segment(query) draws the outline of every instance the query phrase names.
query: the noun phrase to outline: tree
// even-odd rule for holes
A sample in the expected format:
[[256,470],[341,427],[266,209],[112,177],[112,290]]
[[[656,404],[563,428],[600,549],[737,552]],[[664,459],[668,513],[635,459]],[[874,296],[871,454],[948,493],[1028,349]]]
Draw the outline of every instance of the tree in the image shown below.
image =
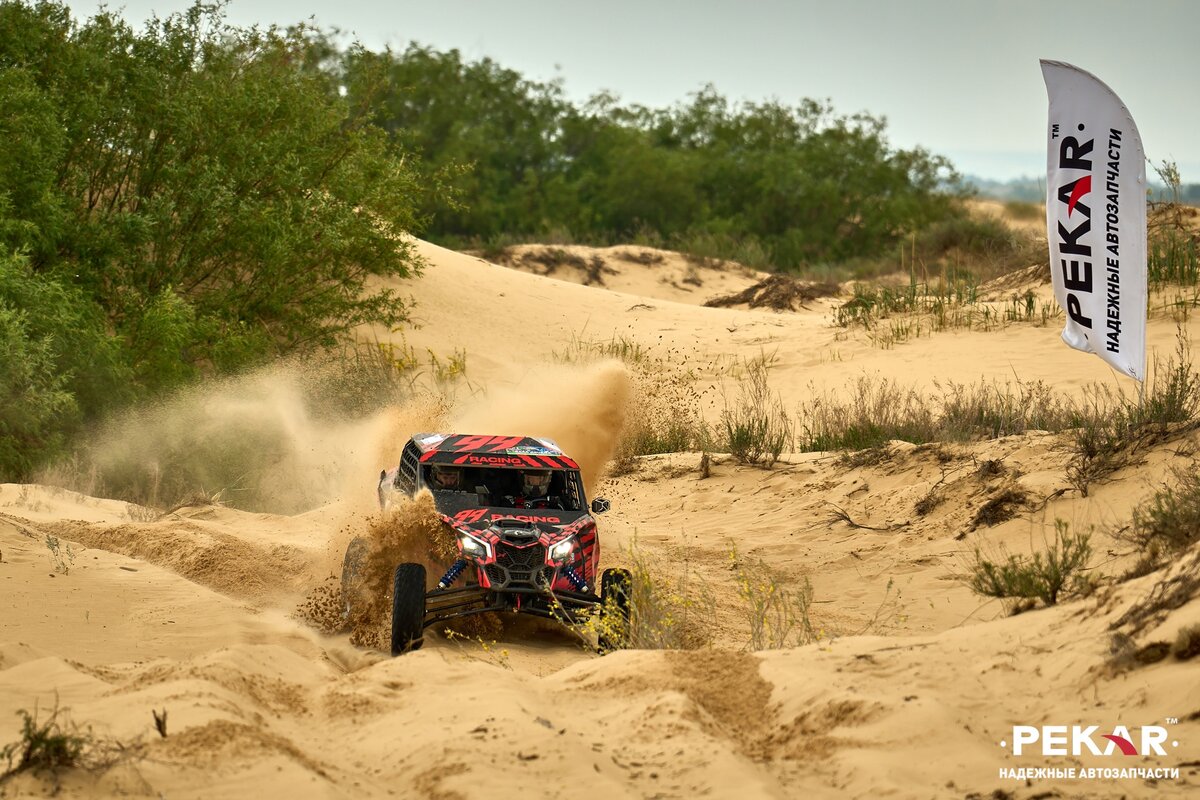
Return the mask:
[[77,26],[60,3],[0,4],[0,103],[20,107],[28,131],[16,156],[0,156],[0,193],[10,198],[9,244],[27,247],[35,273],[64,276],[98,302],[134,356],[135,375],[146,389],[171,386],[201,368],[234,369],[274,353],[330,343],[364,321],[393,325],[403,320],[405,306],[393,292],[368,289],[368,275],[406,276],[417,264],[407,232],[417,229],[415,174],[368,118],[367,110],[341,100],[333,78],[307,61],[317,35],[303,27],[287,31],[232,28],[224,23],[220,8],[198,4],[184,13],[149,21],[141,34],[107,11]]
[[73,309],[59,307],[56,301],[64,299],[51,290],[32,297],[27,296],[28,290],[43,288],[29,280],[27,266],[22,258],[0,256],[0,483],[23,478],[35,462],[56,452],[63,442],[64,434],[77,419],[78,407],[74,396],[66,387],[73,376],[69,366],[76,366],[67,333],[72,328],[58,328],[59,323],[80,322],[78,316],[71,320]]
[[431,217],[430,232],[440,236],[488,238],[499,234],[538,232],[545,221],[554,217],[555,178],[560,168],[558,139],[561,119],[567,108],[558,85],[532,82],[486,58],[476,63],[465,63],[457,49],[442,53],[413,43],[402,53],[373,53],[360,48],[349,49],[345,59],[345,78],[351,103],[370,103],[374,120],[405,149],[420,154],[433,195],[423,197],[422,209]]

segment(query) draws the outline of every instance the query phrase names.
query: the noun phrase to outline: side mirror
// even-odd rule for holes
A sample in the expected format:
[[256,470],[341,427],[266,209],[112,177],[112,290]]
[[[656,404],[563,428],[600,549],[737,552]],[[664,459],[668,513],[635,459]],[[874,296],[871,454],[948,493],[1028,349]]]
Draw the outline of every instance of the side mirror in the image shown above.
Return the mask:
[[598,514],[606,512],[610,509],[610,502],[604,498],[594,498],[591,504],[591,512],[594,514]]
[[487,506],[491,504],[490,499],[490,493],[487,487],[483,485],[478,485],[473,488],[477,496],[477,504],[480,506]]

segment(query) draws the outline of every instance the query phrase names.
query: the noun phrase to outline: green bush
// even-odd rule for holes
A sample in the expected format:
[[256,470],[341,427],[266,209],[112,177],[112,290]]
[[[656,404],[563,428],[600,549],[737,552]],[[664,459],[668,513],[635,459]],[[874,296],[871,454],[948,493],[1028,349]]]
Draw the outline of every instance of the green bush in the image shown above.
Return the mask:
[[81,731],[72,725],[64,725],[59,722],[60,709],[56,706],[45,720],[39,722],[37,708],[32,715],[23,708],[17,712],[22,718],[22,727],[19,740],[0,749],[0,756],[8,765],[0,777],[1,781],[26,770],[46,773],[55,780],[62,771],[79,766],[98,766],[109,760],[113,744],[97,740],[89,731]]
[[73,396],[63,388],[67,377],[55,371],[52,341],[30,337],[25,314],[8,307],[0,300],[0,482],[15,482],[25,478],[34,463],[58,452],[64,439],[62,431],[74,424],[77,408]]
[[1040,599],[1046,606],[1055,605],[1063,593],[1086,593],[1091,586],[1085,575],[1092,552],[1087,533],[1070,534],[1067,522],[1055,520],[1055,540],[1047,545],[1047,549],[1029,556],[1001,554],[997,556],[985,556],[980,549],[976,549],[965,580],[973,591],[983,596],[1004,599]]
[[1000,256],[1013,252],[1017,247],[1015,234],[1001,219],[988,215],[964,216],[938,222],[921,231],[916,237],[915,250],[920,258],[930,261],[953,252],[978,258]]
[[84,416],[93,416],[127,401],[133,396],[129,384],[132,372],[128,365],[130,354],[123,349],[121,339],[109,333],[104,309],[64,275],[36,272],[28,257],[21,255],[0,255],[0,303],[23,312],[29,337],[46,342],[53,371],[65,380],[63,388],[71,392]]
[[227,26],[220,6],[204,6],[150,21],[139,34],[109,11],[77,24],[62,4],[7,2],[0,6],[0,104],[19,107],[19,146],[0,153],[0,194],[10,197],[10,230],[38,232],[10,245],[27,246],[35,274],[57,269],[98,301],[136,355],[136,366],[151,386],[178,379],[155,371],[171,362],[232,368],[281,350],[329,342],[365,320],[393,324],[403,319],[404,305],[388,292],[366,291],[369,274],[405,276],[414,264],[411,245],[399,235],[415,228],[416,178],[363,111],[342,101],[330,74],[305,66],[319,38],[302,25],[285,33]]

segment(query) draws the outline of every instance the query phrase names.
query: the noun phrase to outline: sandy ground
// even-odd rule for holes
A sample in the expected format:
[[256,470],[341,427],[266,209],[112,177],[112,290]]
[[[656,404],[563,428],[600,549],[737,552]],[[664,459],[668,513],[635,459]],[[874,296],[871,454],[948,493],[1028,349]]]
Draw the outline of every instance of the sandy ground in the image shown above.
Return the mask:
[[[613,478],[602,471],[626,381],[620,366],[562,365],[588,343],[636,342],[667,371],[690,369],[711,416],[737,381],[738,365],[765,352],[773,355],[772,384],[790,410],[825,393],[850,393],[858,376],[893,379],[927,391],[946,381],[1043,380],[1066,392],[1121,381],[1098,360],[1061,345],[1055,325],[1009,324],[990,331],[946,330],[884,348],[864,333],[831,325],[835,297],[787,313],[702,306],[707,297],[742,290],[760,277],[734,267],[695,266],[672,254],[646,264],[604,251],[603,285],[588,285],[587,270],[540,275],[423,244],[425,275],[397,286],[418,299],[414,330],[370,334],[423,352],[466,353],[467,381],[457,386],[448,419],[475,425],[544,426],[589,469],[593,491],[614,503],[601,522],[604,562],[620,565],[632,546],[672,575],[687,575],[709,593],[689,623],[711,633],[712,646],[697,651],[626,651],[598,657],[575,634],[546,625],[516,624],[477,640],[428,636],[424,650],[395,659],[302,623],[296,611],[336,570],[345,542],[371,525],[374,475],[393,461],[404,438],[438,415],[405,412],[340,432],[321,448],[354,448],[362,474],[321,507],[295,516],[246,513],[210,504],[165,514],[41,485],[0,485],[0,745],[17,739],[20,709],[52,710],[111,745],[104,763],[52,778],[24,773],[0,785],[0,796],[130,797],[559,797],[569,792],[615,797],[1194,797],[1200,780],[1200,661],[1165,660],[1129,668],[1113,667],[1114,647],[1141,648],[1200,622],[1200,600],[1130,621],[1164,579],[1199,568],[1195,552],[1170,568],[1049,609],[1008,616],[997,601],[981,601],[957,579],[973,547],[1036,550],[1062,518],[1076,531],[1095,526],[1096,572],[1118,575],[1135,557],[1111,536],[1176,468],[1194,468],[1195,436],[1160,447],[1082,497],[1068,486],[1063,437],[1039,432],[981,443],[918,447],[896,443],[879,462],[853,467],[835,454],[794,454],[769,471],[742,466],[718,454],[704,478],[698,453],[645,457],[636,472]],[[767,561],[787,590],[812,582],[815,643],[750,653],[747,611],[737,595],[737,567]],[[1169,728],[1164,756],[1013,756],[1013,725],[1087,725]],[[1010,778],[1003,768],[1178,767],[1177,780]],[[972,525],[981,506],[1015,486],[1029,498],[1007,522]],[[1176,326],[1156,312],[1148,337],[1156,353],[1171,353]],[[936,487],[943,501],[919,514],[916,504]],[[154,714],[166,710],[166,737],[155,731]]]

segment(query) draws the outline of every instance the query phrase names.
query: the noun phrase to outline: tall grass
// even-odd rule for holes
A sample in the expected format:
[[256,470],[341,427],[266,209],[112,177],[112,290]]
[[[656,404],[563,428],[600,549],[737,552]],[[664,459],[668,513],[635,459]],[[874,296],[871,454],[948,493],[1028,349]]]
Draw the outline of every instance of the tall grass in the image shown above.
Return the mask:
[[769,386],[769,372],[774,358],[761,353],[760,356],[745,362],[745,375],[740,384],[738,400],[731,404],[727,400],[719,421],[725,438],[719,446],[742,463],[770,468],[777,462],[783,452],[791,447],[793,440],[793,424],[778,395]]
[[919,280],[914,271],[906,285],[894,286],[859,283],[854,286],[852,297],[834,311],[834,324],[843,327],[861,326],[875,345],[885,348],[940,331],[957,329],[993,331],[1017,322],[1045,325],[1062,315],[1057,303],[1040,301],[1032,291],[1011,295],[1007,300],[983,301],[981,287],[971,273],[961,270],[949,270],[936,280]]
[[937,384],[937,394],[928,395],[886,379],[859,375],[842,394],[825,393],[799,406],[796,444],[798,451],[866,450],[896,439],[917,444],[939,441],[960,441],[995,438],[1038,430],[1069,433],[1068,481],[1085,497],[1089,486],[1130,463],[1135,455],[1147,447],[1200,426],[1200,375],[1193,371],[1187,335],[1180,329],[1174,356],[1165,360],[1155,359],[1142,398],[1101,385],[1089,387],[1082,402],[1057,393],[1045,383]]
[[917,443],[932,441],[937,432],[936,418],[929,400],[911,388],[905,388],[885,378],[877,380],[864,375],[857,378],[848,388],[844,396],[828,393],[801,405],[798,411],[796,446],[802,452],[848,449],[865,450],[895,439]]
[[1164,486],[1146,503],[1135,508],[1129,538],[1141,549],[1148,564],[1157,564],[1163,556],[1178,554],[1187,550],[1200,541],[1200,478],[1193,463],[1189,469],[1175,469],[1174,476],[1175,486]]
[[1170,285],[1193,287],[1200,284],[1200,243],[1196,235],[1179,226],[1168,224],[1153,230],[1148,237],[1147,264],[1149,284],[1152,290],[1160,290]]
[[[713,646],[719,602],[714,584],[702,577],[689,560],[695,544],[684,540],[678,557],[661,558],[647,550],[636,536],[622,551],[620,561],[630,572],[630,607],[629,628],[617,630],[619,614],[597,614],[582,625],[583,634],[624,641],[635,649],[688,650]],[[807,576],[789,583],[761,559],[743,556],[731,545],[726,571],[733,583],[729,599],[721,604],[741,623],[735,627],[746,649],[755,651],[800,646],[820,640],[826,635],[812,620],[814,592]]]
[[608,340],[598,339],[586,339],[582,333],[573,333],[563,349],[552,351],[553,362],[564,364],[584,364],[603,359],[617,359],[629,365],[637,365],[646,362],[650,357],[650,350],[629,337],[614,332]]
[[1024,382],[1018,380],[1011,383],[960,384],[950,381],[944,385],[936,384],[940,392],[939,437],[959,441],[996,438],[1025,433],[1030,430],[1061,431],[1078,425],[1082,416],[1073,400],[1055,393],[1052,387],[1042,381]]
[[638,363],[631,370],[631,392],[620,437],[611,467],[613,474],[622,475],[638,470],[639,456],[713,449],[712,435],[702,415],[702,394],[692,373],[680,370],[663,359],[652,359]]
[[733,575],[747,625],[747,648],[754,651],[800,646],[817,641],[822,635],[811,620],[811,609],[814,597],[813,587],[806,575],[794,586],[787,586],[763,560],[742,557],[734,545],[729,552],[730,569]]
[[1137,398],[1115,393],[1105,387],[1094,387],[1077,426],[1071,431],[1072,455],[1067,467],[1068,481],[1084,496],[1088,495],[1090,485],[1130,464],[1138,453],[1153,445],[1200,426],[1200,375],[1192,370],[1189,341],[1182,327],[1178,329],[1175,355],[1165,361],[1155,358],[1142,396]]
[[837,325],[844,327],[856,324],[869,329],[881,319],[897,314],[928,313],[944,314],[945,308],[975,303],[978,298],[978,284],[969,273],[951,270],[938,282],[919,281],[915,274],[910,275],[910,281],[905,285],[897,287],[864,283],[855,284],[851,298],[836,309],[834,318]]
[[861,450],[877,447],[893,439],[918,444],[939,441],[962,441],[996,438],[1034,430],[1063,431],[1080,423],[1080,410],[1068,397],[1058,395],[1043,382],[983,383],[972,385],[954,383],[936,384],[938,392],[930,396],[886,378],[863,375],[856,378],[842,394],[827,393],[799,406],[797,447],[800,451]]
[[1173,162],[1163,162],[1154,168],[1167,187],[1169,200],[1152,203],[1147,226],[1147,260],[1148,278],[1151,291],[1167,294],[1173,286],[1175,293],[1162,299],[1164,307],[1173,311],[1178,319],[1186,319],[1192,308],[1200,306],[1200,232],[1185,219],[1186,208],[1180,203],[1180,173]]

